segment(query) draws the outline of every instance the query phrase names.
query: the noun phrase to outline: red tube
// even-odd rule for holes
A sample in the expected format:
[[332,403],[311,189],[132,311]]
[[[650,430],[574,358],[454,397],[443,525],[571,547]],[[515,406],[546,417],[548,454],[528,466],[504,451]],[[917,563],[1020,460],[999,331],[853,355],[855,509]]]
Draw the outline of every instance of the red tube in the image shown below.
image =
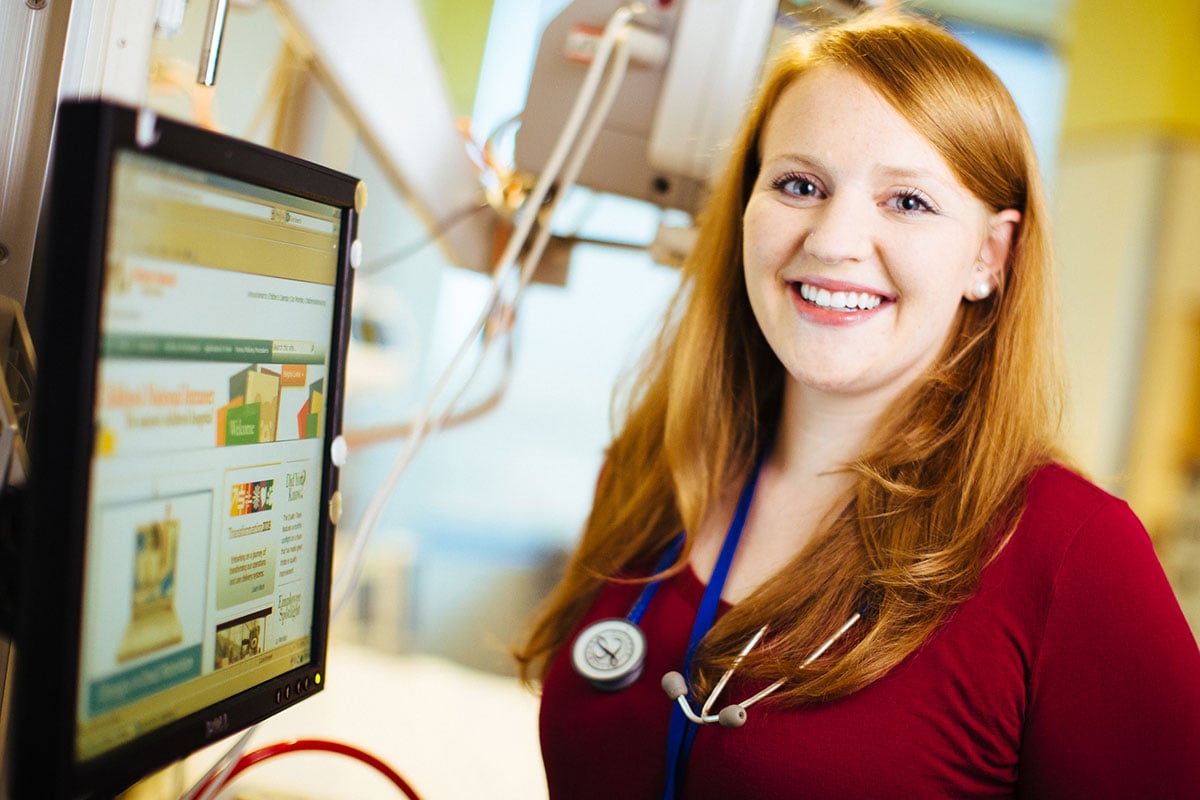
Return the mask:
[[420,800],[419,796],[401,775],[380,759],[373,755],[352,745],[328,740],[316,739],[300,739],[266,746],[243,755],[221,783],[222,788],[244,770],[262,761],[289,753],[308,751],[328,752],[351,757],[372,767],[385,776],[411,800]]

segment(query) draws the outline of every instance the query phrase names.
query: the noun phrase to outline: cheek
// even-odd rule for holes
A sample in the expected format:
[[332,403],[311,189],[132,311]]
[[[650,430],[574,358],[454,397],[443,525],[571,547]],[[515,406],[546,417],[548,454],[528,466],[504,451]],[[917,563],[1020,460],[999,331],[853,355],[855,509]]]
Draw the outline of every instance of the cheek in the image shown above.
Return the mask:
[[786,214],[772,214],[770,208],[752,199],[743,217],[742,235],[743,247],[743,259],[748,277],[776,271],[784,265],[794,249],[795,227],[794,221],[788,220]]
[[971,241],[942,239],[912,243],[903,253],[895,252],[891,270],[901,294],[919,294],[934,303],[952,306],[957,306],[969,284],[978,254]]
[[744,267],[748,277],[761,260],[762,238],[757,216],[752,212],[752,206],[748,206],[742,220],[742,254]]
[[770,256],[770,250],[761,234],[750,219],[746,219],[743,228],[742,261],[742,279],[753,316],[761,328],[767,311],[768,300],[775,270],[772,265],[774,259]]

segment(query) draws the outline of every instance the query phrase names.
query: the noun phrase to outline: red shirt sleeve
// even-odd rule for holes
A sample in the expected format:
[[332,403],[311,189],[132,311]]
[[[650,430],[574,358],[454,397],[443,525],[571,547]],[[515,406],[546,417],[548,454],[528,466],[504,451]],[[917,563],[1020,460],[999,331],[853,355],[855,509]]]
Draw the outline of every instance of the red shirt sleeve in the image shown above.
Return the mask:
[[1200,798],[1200,653],[1143,527],[1124,503],[1113,501],[1100,506],[1075,535],[1056,571],[1049,610],[1029,685],[1029,703],[1022,740],[1018,781],[1020,796],[1043,798]]

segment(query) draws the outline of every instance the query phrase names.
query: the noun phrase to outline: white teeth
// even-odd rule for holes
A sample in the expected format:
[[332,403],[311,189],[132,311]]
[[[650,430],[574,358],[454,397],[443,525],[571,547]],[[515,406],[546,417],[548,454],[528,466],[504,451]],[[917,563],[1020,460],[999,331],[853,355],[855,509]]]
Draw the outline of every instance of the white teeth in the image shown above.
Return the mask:
[[877,307],[883,301],[881,296],[863,292],[848,292],[840,291],[832,292],[803,283],[800,283],[800,293],[802,298],[821,307],[845,310],[861,309],[865,310]]

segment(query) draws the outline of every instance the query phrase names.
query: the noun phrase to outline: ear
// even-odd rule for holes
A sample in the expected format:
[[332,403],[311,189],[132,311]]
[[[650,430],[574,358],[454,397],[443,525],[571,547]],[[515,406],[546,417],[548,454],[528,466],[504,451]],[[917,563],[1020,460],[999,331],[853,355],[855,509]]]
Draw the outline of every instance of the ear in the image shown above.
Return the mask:
[[1002,283],[1016,227],[1021,222],[1021,214],[1018,210],[1009,208],[997,212],[990,217],[986,236],[982,244],[979,257],[971,274],[963,295],[966,300],[973,301],[982,300],[991,295]]

